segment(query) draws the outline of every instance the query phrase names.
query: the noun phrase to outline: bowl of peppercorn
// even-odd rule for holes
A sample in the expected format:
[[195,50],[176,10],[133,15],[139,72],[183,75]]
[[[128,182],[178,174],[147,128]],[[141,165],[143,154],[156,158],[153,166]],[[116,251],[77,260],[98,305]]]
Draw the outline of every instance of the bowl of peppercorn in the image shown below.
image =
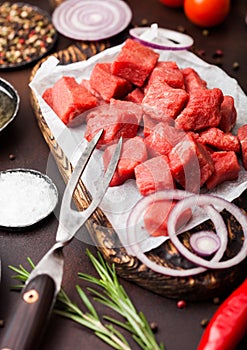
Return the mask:
[[0,78],[0,132],[4,129],[13,121],[17,114],[19,109],[20,98],[18,93],[12,85],[4,79]]
[[25,3],[11,3],[7,1],[0,4],[0,25],[1,29],[0,36],[0,69],[7,69],[14,68],[26,65],[39,59],[45,55],[53,46],[57,38],[57,32],[51,21],[50,15],[45,11],[33,5]]

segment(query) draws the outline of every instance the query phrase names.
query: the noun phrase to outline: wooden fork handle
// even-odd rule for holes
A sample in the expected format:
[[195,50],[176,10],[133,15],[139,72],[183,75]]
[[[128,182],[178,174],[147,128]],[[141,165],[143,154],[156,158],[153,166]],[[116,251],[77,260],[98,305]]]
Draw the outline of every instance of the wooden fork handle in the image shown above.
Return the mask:
[[47,275],[39,275],[30,281],[21,293],[21,296],[13,310],[14,313],[10,319],[10,322],[6,324],[6,328],[3,339],[0,346],[0,350],[30,350],[37,349],[52,309],[55,298],[55,284],[52,278]]

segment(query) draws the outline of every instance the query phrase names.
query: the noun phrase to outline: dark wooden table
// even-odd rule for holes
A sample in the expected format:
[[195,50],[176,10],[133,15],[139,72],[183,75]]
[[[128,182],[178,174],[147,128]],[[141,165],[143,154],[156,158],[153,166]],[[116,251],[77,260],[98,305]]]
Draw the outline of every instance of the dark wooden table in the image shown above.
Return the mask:
[[[156,22],[162,27],[176,30],[182,27],[195,39],[194,50],[198,53],[202,53],[205,60],[213,64],[219,64],[232,77],[238,80],[239,84],[246,93],[247,89],[247,67],[246,62],[247,42],[245,18],[247,11],[246,0],[233,0],[231,12],[225,23],[218,27],[209,30],[208,35],[202,29],[195,26],[186,19],[181,9],[171,9],[164,6],[157,0],[129,0],[128,2],[133,11],[132,25],[149,25]],[[143,311],[150,322],[156,322],[158,326],[157,339],[164,343],[166,350],[195,350],[203,332],[203,328],[200,323],[204,319],[209,319],[217,307],[212,300],[198,303],[188,302],[185,309],[177,309],[177,300],[167,299],[139,287],[128,281],[120,279],[127,292],[132,299],[137,309]],[[17,118],[11,125],[0,134],[0,171],[12,168],[29,168],[38,170],[45,173],[50,155],[49,150],[38,127],[34,113],[30,103],[30,91],[28,84],[33,65],[18,69],[0,72],[0,76],[13,84],[18,91],[21,99],[20,108]],[[28,266],[26,258],[31,257],[35,264],[54,242],[57,225],[57,218],[53,214],[40,224],[32,229],[20,232],[10,232],[0,229],[0,255],[2,263],[2,277],[0,285],[0,318],[6,324],[20,294],[11,290],[11,286],[15,284],[12,278],[13,273],[7,266],[11,264],[16,266],[20,264]],[[107,345],[97,338],[91,331],[66,319],[53,315],[49,324],[42,342],[41,349],[79,350],[84,349],[110,349]],[[86,284],[77,278],[77,271],[96,274],[85,254],[85,249],[89,248],[94,254],[96,250],[92,245],[74,239],[70,245],[65,248],[65,270],[63,286],[72,299],[79,302],[75,287],[77,282],[84,288]],[[72,44],[71,40],[60,35],[53,51],[65,49]],[[37,5],[52,13],[52,8],[49,2],[33,1],[29,3]],[[64,186],[54,163],[54,180],[61,191]],[[237,349],[247,349],[247,341],[246,337]],[[125,334],[134,350],[138,348],[132,340],[130,335]],[[222,50],[223,56],[219,59],[214,56],[217,49]],[[105,313],[104,307],[97,305],[99,314]],[[0,339],[4,331],[4,326],[0,331]],[[233,69],[237,61],[239,69]],[[15,159],[10,159],[10,154],[15,155]]]

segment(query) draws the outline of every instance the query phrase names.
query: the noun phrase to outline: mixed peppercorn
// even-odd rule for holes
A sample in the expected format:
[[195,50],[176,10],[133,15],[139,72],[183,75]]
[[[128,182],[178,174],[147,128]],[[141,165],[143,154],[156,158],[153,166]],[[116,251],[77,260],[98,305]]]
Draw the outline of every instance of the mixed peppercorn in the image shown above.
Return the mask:
[[10,67],[27,63],[44,55],[53,44],[56,37],[56,31],[50,20],[49,16],[39,9],[28,4],[15,3],[11,4],[8,2],[4,2],[0,7],[0,25],[1,29],[0,34],[0,67]]

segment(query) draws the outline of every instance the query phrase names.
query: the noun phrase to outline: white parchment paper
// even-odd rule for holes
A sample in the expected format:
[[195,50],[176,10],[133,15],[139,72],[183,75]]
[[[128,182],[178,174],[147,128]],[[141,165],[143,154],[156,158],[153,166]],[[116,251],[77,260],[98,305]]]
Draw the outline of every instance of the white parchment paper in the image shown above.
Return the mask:
[[[43,116],[52,133],[67,157],[74,166],[85,144],[84,136],[85,124],[75,128],[70,128],[66,127],[49,106],[45,102],[42,98],[42,93],[49,87],[53,86],[56,81],[63,76],[74,76],[79,83],[83,78],[89,79],[92,70],[96,62],[112,62],[119,52],[122,45],[108,49],[94,56],[86,61],[78,62],[67,65],[59,65],[59,61],[54,57],[49,57],[41,66],[34,77],[30,85],[38,100]],[[221,89],[225,95],[230,95],[234,97],[236,110],[238,115],[236,129],[241,125],[247,123],[247,98],[235,79],[231,78],[219,67],[208,64],[193,54],[187,51],[171,52],[173,51],[158,51],[160,55],[160,60],[170,60],[175,61],[180,68],[190,67],[194,68],[207,83],[209,88],[217,87]],[[105,214],[118,235],[121,243],[128,251],[127,234],[127,219],[132,208],[141,197],[138,191],[134,180],[130,180],[120,186],[109,188],[101,204],[101,208]],[[230,201],[238,197],[247,188],[247,173],[241,166],[241,169],[238,180],[224,183],[211,192]],[[89,166],[83,175],[83,181],[90,192],[93,196],[97,188],[97,184],[102,174],[103,170],[102,155],[100,151],[96,151],[95,155],[89,164]],[[167,237],[144,237],[141,247],[144,252],[160,245]],[[189,226],[190,227],[206,219],[199,215],[193,221]]]

